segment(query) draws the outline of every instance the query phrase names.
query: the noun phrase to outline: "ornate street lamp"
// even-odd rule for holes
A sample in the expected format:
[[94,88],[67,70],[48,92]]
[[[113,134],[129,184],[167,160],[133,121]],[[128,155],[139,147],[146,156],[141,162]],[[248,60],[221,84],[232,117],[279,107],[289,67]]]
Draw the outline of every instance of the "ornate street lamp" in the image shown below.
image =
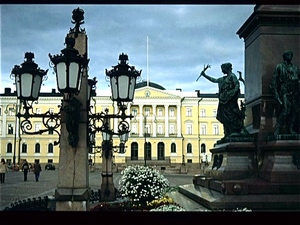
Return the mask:
[[62,54],[52,56],[50,53],[49,56],[51,61],[54,65],[54,70],[56,73],[57,84],[58,90],[62,93],[66,93],[71,94],[73,93],[78,94],[80,90],[82,75],[83,68],[85,68],[89,61],[86,57],[86,55],[80,57],[78,50],[74,49],[75,42],[75,38],[65,37],[65,43],[67,46],[65,49],[61,50]]
[[[127,108],[125,102],[133,101],[136,83],[137,78],[141,75],[141,71],[136,71],[134,66],[129,66],[127,62],[128,58],[126,54],[122,53],[119,57],[120,62],[109,71],[106,69],[105,71],[110,80],[111,86],[112,96],[112,100],[117,102],[120,110],[118,114],[108,114],[108,109],[105,110],[105,113],[102,112],[97,114],[90,113],[89,117],[90,121],[89,132],[90,136],[95,134],[97,132],[102,132],[103,142],[102,146],[92,146],[96,143],[90,141],[90,146],[101,150],[104,146],[107,150],[109,146],[113,148],[119,148],[123,152],[125,148],[125,143],[128,139],[129,129],[129,125],[126,119],[131,119],[134,117],[131,115],[127,116],[125,112]],[[113,119],[115,118],[120,119],[117,132],[115,132],[108,127],[108,119]],[[119,135],[122,145],[118,146],[112,146],[111,139],[113,135]],[[96,122],[100,122],[101,120],[102,126],[96,126]],[[108,158],[108,154],[106,150],[105,155]],[[92,87],[92,81],[90,81],[91,85]]]
[[128,59],[128,55],[127,55],[123,53],[119,56],[120,63],[119,63],[110,70],[108,71],[106,68],[106,74],[110,79],[111,88],[112,94],[112,100],[117,102],[119,106],[122,102],[129,102],[133,101],[136,83],[137,77],[141,75],[142,70],[139,71],[135,70],[135,66],[129,66],[127,62],[126,62]]
[[[56,130],[60,127],[60,113],[55,113],[48,111],[42,114],[34,113],[32,105],[34,101],[38,100],[40,92],[41,85],[43,80],[47,79],[46,73],[47,75],[48,70],[43,70],[39,68],[37,64],[33,62],[34,57],[34,53],[26,52],[25,55],[25,62],[20,65],[15,65],[11,73],[11,77],[15,77],[15,81],[17,93],[17,98],[23,102],[24,110],[25,110],[24,114],[18,113],[17,114],[18,119],[21,117],[26,118],[21,122],[20,126],[22,130],[25,134],[32,134],[32,135],[45,133],[50,131],[51,132],[55,131],[60,137],[60,133]],[[30,130],[33,128],[32,123],[28,118],[42,118],[43,125],[47,128],[37,131],[31,132]],[[54,143],[56,146],[60,141]],[[31,103],[27,102],[31,100]]]
[[12,74],[13,76],[14,74],[18,100],[19,99],[24,100],[29,100],[34,101],[38,99],[42,82],[43,81],[43,77],[47,74],[48,70],[43,70],[39,68],[37,64],[33,61],[34,57],[34,53],[29,52],[25,52],[25,62],[21,64],[21,66],[17,65],[16,64],[12,70]]

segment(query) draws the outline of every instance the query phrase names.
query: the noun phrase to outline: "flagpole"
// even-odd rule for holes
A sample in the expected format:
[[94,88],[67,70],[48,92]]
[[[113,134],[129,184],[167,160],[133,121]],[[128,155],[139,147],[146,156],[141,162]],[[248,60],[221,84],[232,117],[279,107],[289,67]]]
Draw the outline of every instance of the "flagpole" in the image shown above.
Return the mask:
[[147,37],[147,86],[149,86],[149,55],[148,40],[148,35]]

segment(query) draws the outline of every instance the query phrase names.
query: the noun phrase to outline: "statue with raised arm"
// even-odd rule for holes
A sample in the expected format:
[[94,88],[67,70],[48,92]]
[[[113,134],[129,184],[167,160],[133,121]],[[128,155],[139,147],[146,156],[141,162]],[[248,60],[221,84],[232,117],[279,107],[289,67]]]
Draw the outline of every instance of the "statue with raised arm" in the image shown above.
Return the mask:
[[207,75],[204,71],[211,66],[207,65],[201,73],[200,77],[202,76],[214,83],[218,83],[219,89],[219,103],[217,113],[217,120],[224,125],[224,133],[225,137],[247,136],[248,133],[244,126],[245,110],[239,108],[238,103],[238,99],[240,92],[240,86],[239,81],[234,73],[232,73],[232,63],[225,63],[221,65],[222,72],[226,75],[217,79]]
[[293,55],[293,51],[288,50],[283,53],[283,62],[278,64],[275,68],[272,79],[272,85],[270,86],[281,109],[281,112],[277,120],[276,129],[273,136],[277,136],[280,132],[282,127],[286,124],[290,134],[298,134],[295,130],[295,123],[297,115],[299,111],[299,84],[300,72],[298,68],[291,63]]

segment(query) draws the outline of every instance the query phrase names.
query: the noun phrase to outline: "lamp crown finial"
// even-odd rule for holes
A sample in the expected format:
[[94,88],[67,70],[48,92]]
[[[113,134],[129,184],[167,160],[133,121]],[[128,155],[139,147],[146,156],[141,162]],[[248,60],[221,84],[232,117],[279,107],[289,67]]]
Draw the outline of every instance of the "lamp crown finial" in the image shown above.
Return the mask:
[[34,53],[30,52],[26,52],[25,55],[26,61],[31,62],[32,62],[34,57]]

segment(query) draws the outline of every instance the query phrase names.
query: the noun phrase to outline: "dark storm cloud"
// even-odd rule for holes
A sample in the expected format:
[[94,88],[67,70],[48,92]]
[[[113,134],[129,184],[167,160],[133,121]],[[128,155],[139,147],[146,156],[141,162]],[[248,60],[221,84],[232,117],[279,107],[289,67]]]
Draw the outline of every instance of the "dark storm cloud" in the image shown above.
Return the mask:
[[[193,91],[200,88],[202,92],[217,92],[217,87],[204,79],[194,82],[205,64],[211,64],[212,68],[206,72],[215,77],[222,76],[220,65],[225,62],[232,62],[234,71],[244,69],[244,41],[237,36],[236,32],[253,12],[254,5],[121,5],[79,5],[85,12],[85,22],[82,26],[86,31],[88,38],[89,76],[98,78],[97,90],[108,89],[108,84],[105,80],[104,71],[114,65],[118,64],[118,56],[123,52],[129,54],[129,63],[142,71],[142,79],[147,79],[147,35],[149,42],[149,72],[150,80],[160,84],[167,89],[181,88],[185,91]],[[42,69],[49,69],[48,79],[42,89],[48,91],[52,88],[56,88],[55,78],[49,65],[48,53],[57,54],[64,48],[64,39],[70,28],[74,26],[71,22],[72,11],[79,6],[76,5],[1,5],[1,92],[7,86],[13,87],[9,75],[13,66],[22,63],[25,51],[31,51],[35,53],[36,61]]]

